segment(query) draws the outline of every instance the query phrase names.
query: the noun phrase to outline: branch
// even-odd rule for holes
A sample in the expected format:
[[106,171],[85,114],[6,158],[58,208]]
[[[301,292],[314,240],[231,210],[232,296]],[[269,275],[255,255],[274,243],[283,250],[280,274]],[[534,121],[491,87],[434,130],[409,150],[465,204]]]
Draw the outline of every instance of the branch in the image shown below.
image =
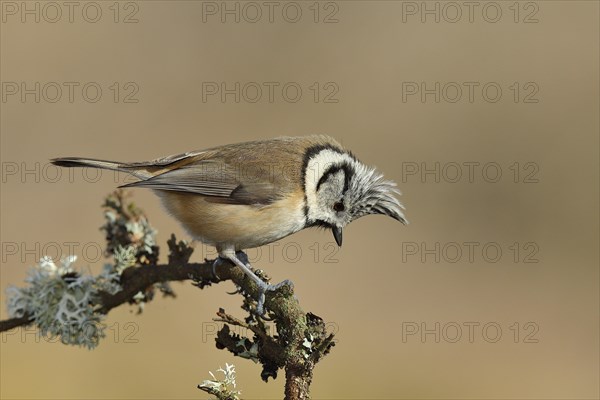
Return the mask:
[[[202,264],[196,263],[191,263],[184,265],[166,265],[131,267],[126,269],[122,275],[121,282],[122,290],[114,294],[110,294],[105,292],[101,292],[100,296],[102,300],[98,307],[98,312],[105,314],[114,308],[122,304],[127,303],[139,292],[143,292],[149,287],[157,283],[172,281],[181,281],[190,279],[197,280],[209,280],[212,273],[212,266],[207,263]],[[36,322],[27,315],[22,317],[9,319],[0,321],[0,332],[5,331],[21,326],[26,326]]]
[[[168,242],[170,252],[168,264],[156,264],[159,246],[143,247],[139,247],[135,257],[135,264],[124,269],[120,276],[120,290],[114,293],[100,291],[93,305],[96,313],[104,315],[114,308],[125,303],[135,303],[134,296],[144,293],[148,302],[151,298],[155,285],[175,281],[192,280],[196,286],[203,288],[229,279],[239,288],[238,292],[245,298],[243,307],[250,315],[243,321],[226,313],[220,308],[215,320],[226,323],[216,337],[217,348],[225,349],[240,357],[252,359],[263,364],[262,379],[267,381],[269,377],[276,378],[278,368],[286,368],[285,399],[308,399],[315,364],[334,346],[333,335],[327,335],[323,320],[313,314],[303,312],[290,286],[284,286],[276,292],[266,292],[265,307],[269,316],[276,326],[277,334],[269,332],[262,318],[253,314],[259,292],[256,284],[238,267],[230,263],[220,263],[217,271],[219,278],[214,277],[212,262],[196,263],[188,262],[193,250],[183,242],[177,242],[173,234]],[[117,191],[110,200],[117,202],[118,207],[111,203],[111,207],[127,220],[134,219],[146,224],[145,216],[131,207],[123,207],[123,194]],[[105,226],[109,247],[116,260],[116,264],[120,265],[122,254],[118,253],[119,243],[131,244],[130,237]],[[21,317],[0,321],[0,332],[37,322],[29,314]],[[255,335],[252,339],[233,334],[227,324],[244,327]]]
[[25,315],[25,316],[17,318],[13,318],[5,320],[0,321],[0,332],[2,332],[19,327],[20,326],[26,326],[34,322],[29,315]]
[[[261,355],[270,366],[282,367],[286,368],[286,398],[295,399],[306,398],[312,378],[312,372],[315,362],[333,346],[332,335],[328,337],[325,345],[321,347],[318,358],[306,357],[308,348],[304,345],[309,327],[307,320],[313,324],[317,317],[311,314],[306,315],[293,295],[293,291],[286,287],[286,292],[267,293],[265,304],[267,309],[273,314],[279,331],[283,331],[281,339],[277,341],[255,325],[250,325],[219,310],[217,314],[222,318],[217,320],[250,329],[262,339]],[[122,290],[114,294],[101,293],[101,303],[98,308],[98,312],[105,314],[119,305],[130,302],[138,292],[144,292],[148,287],[162,282],[192,280],[196,282],[216,283],[212,273],[212,263],[189,263],[183,264],[130,267],[123,272],[121,280]],[[245,292],[254,298],[258,295],[258,286],[237,267],[231,264],[221,264],[218,274],[222,281],[231,280]],[[22,326],[29,325],[36,322],[27,316],[0,321],[0,332]],[[241,354],[240,349],[226,347],[234,353]],[[287,349],[279,345],[279,341],[288,342]],[[220,334],[228,332],[226,327]]]

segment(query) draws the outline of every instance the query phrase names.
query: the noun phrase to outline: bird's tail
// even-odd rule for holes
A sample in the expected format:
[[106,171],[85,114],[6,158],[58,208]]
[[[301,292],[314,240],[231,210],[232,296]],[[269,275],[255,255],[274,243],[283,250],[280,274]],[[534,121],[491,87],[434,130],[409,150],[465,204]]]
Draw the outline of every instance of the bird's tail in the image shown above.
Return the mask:
[[144,168],[140,168],[140,164],[136,165],[133,163],[127,163],[112,161],[74,157],[62,157],[49,160],[53,164],[62,167],[87,167],[117,171],[128,173],[140,179],[146,179],[154,175]]

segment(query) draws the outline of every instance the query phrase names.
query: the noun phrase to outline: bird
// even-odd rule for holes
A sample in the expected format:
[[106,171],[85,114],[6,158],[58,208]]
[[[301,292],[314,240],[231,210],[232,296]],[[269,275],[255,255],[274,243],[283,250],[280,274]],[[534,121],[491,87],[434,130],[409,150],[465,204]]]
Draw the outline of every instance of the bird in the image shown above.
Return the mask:
[[150,188],[158,195],[166,209],[194,239],[215,247],[219,255],[213,264],[213,273],[217,276],[216,267],[226,259],[243,270],[258,286],[257,314],[264,314],[265,293],[293,283],[287,280],[275,285],[266,283],[254,273],[243,250],[269,244],[306,228],[315,227],[330,229],[338,246],[342,245],[344,227],[361,216],[377,214],[385,215],[405,224],[404,207],[397,198],[400,193],[396,183],[386,179],[375,168],[362,163],[356,156],[331,137],[323,135],[280,137],[225,145],[163,157],[144,162],[120,162],[78,157],[61,157],[50,160],[52,164],[63,167],[87,167],[112,170],[130,174],[139,180],[119,187],[128,188]]

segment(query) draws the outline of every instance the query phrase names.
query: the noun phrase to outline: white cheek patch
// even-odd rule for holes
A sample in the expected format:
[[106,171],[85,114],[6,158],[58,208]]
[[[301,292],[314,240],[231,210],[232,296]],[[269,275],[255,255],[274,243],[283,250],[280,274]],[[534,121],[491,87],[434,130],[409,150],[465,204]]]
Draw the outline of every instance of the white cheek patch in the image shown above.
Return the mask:
[[308,161],[304,177],[305,191],[307,202],[307,216],[310,221],[321,219],[326,215],[325,210],[320,210],[317,195],[317,186],[319,181],[325,172],[333,165],[338,165],[342,163],[346,163],[352,165],[357,162],[349,155],[330,149],[324,149],[311,157]]

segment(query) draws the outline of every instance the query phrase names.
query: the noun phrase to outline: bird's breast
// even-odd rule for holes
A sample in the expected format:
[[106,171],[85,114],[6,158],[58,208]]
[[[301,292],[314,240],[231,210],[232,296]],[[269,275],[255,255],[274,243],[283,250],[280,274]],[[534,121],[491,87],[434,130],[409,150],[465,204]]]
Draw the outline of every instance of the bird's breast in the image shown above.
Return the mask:
[[300,191],[288,195],[267,205],[247,205],[212,203],[202,196],[178,192],[156,191],[169,213],[177,219],[194,239],[219,247],[232,246],[239,250],[261,246],[278,240],[305,228],[304,194]]

